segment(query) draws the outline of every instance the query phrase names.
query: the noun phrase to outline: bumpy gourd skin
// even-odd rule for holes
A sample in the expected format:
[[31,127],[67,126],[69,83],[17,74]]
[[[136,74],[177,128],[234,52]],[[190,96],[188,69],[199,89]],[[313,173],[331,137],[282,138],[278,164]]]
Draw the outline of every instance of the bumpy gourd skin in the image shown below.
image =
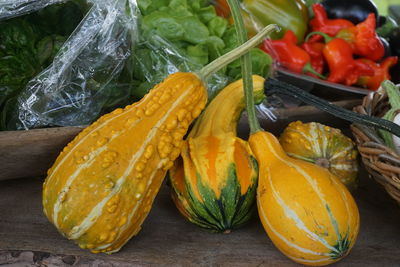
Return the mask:
[[254,153],[259,164],[259,184],[257,190],[257,203],[260,219],[268,235],[279,250],[291,259],[301,264],[317,266],[326,265],[339,260],[348,254],[355,242],[359,231],[359,216],[358,209],[354,200],[349,192],[341,182],[327,170],[314,164],[300,160],[294,159],[286,155],[276,138],[268,132],[260,131],[251,135],[249,139],[250,146]]
[[283,148],[288,155],[292,157],[308,161],[319,165],[328,169],[334,175],[339,178],[342,183],[344,183],[349,190],[353,190],[357,187],[358,165],[357,159],[358,153],[354,143],[351,139],[342,134],[340,130],[315,122],[307,123],[297,121],[289,124],[282,134],[279,140]]
[[[244,100],[243,81],[239,80],[225,87],[212,101],[195,124],[183,146],[181,156],[170,170],[170,179],[172,187],[172,197],[178,209],[184,217],[193,223],[208,230],[218,232],[228,232],[245,224],[251,217],[255,208],[255,200],[258,175],[258,166],[247,142],[239,138],[236,133],[237,122],[245,105]],[[253,80],[255,100],[259,103],[264,97],[264,78],[254,75]]]
[[207,102],[207,92],[201,80],[194,73],[176,73],[171,75],[155,87],[140,101],[123,109],[118,109],[102,117],[85,129],[69,144],[65,147],[50,170],[43,186],[43,200],[44,212],[48,218],[64,236],[75,241],[82,248],[87,248],[94,252],[116,252],[133,236],[139,232],[140,227],[150,210],[154,199],[168,170],[180,152],[184,136],[190,124],[201,112]]

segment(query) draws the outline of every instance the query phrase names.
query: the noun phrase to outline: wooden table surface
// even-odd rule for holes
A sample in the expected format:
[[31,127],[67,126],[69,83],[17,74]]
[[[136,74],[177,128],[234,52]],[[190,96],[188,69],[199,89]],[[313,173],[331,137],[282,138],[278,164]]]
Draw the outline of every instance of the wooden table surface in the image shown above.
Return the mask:
[[[143,224],[141,232],[124,246],[120,252],[111,255],[94,254],[82,249],[60,235],[52,224],[50,224],[42,212],[41,193],[43,178],[30,178],[7,180],[0,175],[0,266],[14,267],[27,266],[199,266],[298,266],[277,250],[268,238],[256,216],[248,225],[229,234],[215,234],[207,232],[186,221],[181,217],[170,198],[168,185],[163,184],[150,214]],[[360,187],[354,194],[359,207],[361,219],[361,229],[356,245],[347,257],[333,266],[400,266],[400,209],[374,181],[370,179],[365,171],[360,172]],[[274,124],[267,123],[262,126],[277,134],[292,120],[299,119],[306,121],[314,120],[337,127],[348,127],[341,121],[335,120],[325,114],[318,113],[312,108],[305,107],[299,110],[287,111],[279,117],[287,117]],[[51,149],[37,144],[34,152],[36,156],[41,155],[36,163],[40,167],[38,172],[43,173],[55,156],[52,153],[67,142],[66,136],[72,133],[68,130],[53,140],[46,137],[46,133],[37,132],[33,135],[47,140],[47,146],[51,145]],[[18,171],[11,160],[6,167],[3,163],[0,168],[13,167],[13,174],[23,174],[28,170]],[[34,159],[33,155],[20,154],[22,159]],[[247,129],[243,126],[238,133],[242,135],[247,134]],[[36,139],[28,147],[33,146],[38,143]],[[5,141],[4,148],[11,143]],[[71,129],[77,133],[80,129]],[[31,164],[23,168],[32,168]],[[7,155],[2,158],[7,160]]]
[[[266,235],[256,216],[247,226],[227,234],[217,234],[209,233],[184,220],[179,214],[169,196],[169,188],[164,184],[149,216],[144,223],[142,231],[127,243],[120,252],[111,255],[93,254],[80,248],[59,234],[42,213],[41,198],[41,189],[43,178],[0,181],[0,266],[149,266],[290,266],[297,266],[276,249]],[[400,208],[363,172],[360,186],[355,195],[360,210],[361,220],[361,228],[357,243],[349,255],[335,266],[400,266]]]

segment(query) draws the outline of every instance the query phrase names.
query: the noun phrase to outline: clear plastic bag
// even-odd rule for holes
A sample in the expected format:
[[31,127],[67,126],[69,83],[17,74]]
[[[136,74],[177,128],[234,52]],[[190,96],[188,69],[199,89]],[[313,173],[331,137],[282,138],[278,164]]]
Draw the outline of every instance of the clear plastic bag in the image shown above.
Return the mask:
[[[25,89],[18,98],[18,112],[11,124],[15,123],[17,129],[23,128],[27,129],[52,125],[66,126],[71,125],[82,125],[90,123],[99,113],[103,107],[107,105],[111,95],[115,95],[112,99],[124,97],[129,89],[129,78],[127,84],[119,83],[118,80],[124,67],[131,54],[130,49],[131,39],[137,29],[134,3],[130,2],[130,6],[125,6],[126,0],[110,1],[102,0],[95,3],[79,26],[65,43],[51,65],[28,83]],[[131,12],[127,16],[125,12]]]
[[40,10],[46,7],[47,6],[58,3],[65,2],[65,0],[2,0],[0,3],[0,20],[6,19],[14,17],[20,16],[27,13],[31,13],[35,11]]
[[[28,129],[51,126],[88,125],[102,114],[118,106],[123,106],[139,99],[151,88],[169,75],[177,71],[196,71],[205,65],[204,58],[213,59],[235,47],[237,40],[233,26],[229,26],[227,20],[217,17],[211,7],[201,0],[188,1],[182,0],[154,2],[145,0],[93,0],[93,5],[85,17],[62,47],[50,66],[30,81],[18,98],[17,108],[8,124],[8,129]],[[169,8],[173,12],[184,14],[184,19],[196,25],[202,23],[208,27],[206,39],[198,39],[199,33],[192,30],[191,25],[183,29],[184,42],[176,41],[176,32],[167,27],[174,26],[179,27],[187,22],[158,24],[146,31],[148,17],[156,21],[158,15]],[[210,97],[227,84],[227,82],[240,76],[240,63],[236,61],[220,72],[214,75],[207,81]],[[257,49],[252,51],[255,68],[262,74],[269,72],[270,63],[266,59],[266,54]],[[153,8],[158,5],[163,6],[165,2],[170,3],[158,10],[145,10],[149,6]],[[165,25],[162,29],[167,35],[157,32],[159,25]],[[190,13],[194,9],[197,13],[198,22]],[[189,13],[184,8],[185,5],[192,8]],[[222,46],[214,47],[222,42]],[[183,42],[187,47],[182,47]],[[208,53],[205,57],[204,50]]]

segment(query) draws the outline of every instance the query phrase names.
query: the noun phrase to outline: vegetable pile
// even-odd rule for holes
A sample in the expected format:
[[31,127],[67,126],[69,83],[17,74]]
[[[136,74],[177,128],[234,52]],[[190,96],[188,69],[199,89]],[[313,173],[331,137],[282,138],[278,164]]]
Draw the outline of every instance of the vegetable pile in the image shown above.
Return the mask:
[[[323,79],[331,82],[343,84],[349,86],[353,85],[372,90],[377,90],[382,82],[391,78],[389,71],[392,66],[397,65],[398,56],[385,56],[385,43],[378,35],[376,30],[377,22],[376,12],[371,12],[365,17],[359,18],[354,14],[348,14],[347,19],[337,17],[344,12],[330,12],[334,18],[329,17],[324,5],[318,3],[311,6],[315,17],[309,21],[309,32],[304,42],[295,35],[290,29],[285,32],[283,38],[276,40],[266,40],[261,48],[269,54],[284,67],[296,73],[302,73]],[[329,7],[332,1],[324,1],[325,5]]]
[[[142,17],[140,21],[140,40],[134,56],[135,66],[133,72],[134,78],[139,85],[135,95],[139,98],[157,83],[169,74],[171,66],[187,71],[198,69],[239,46],[235,29],[225,18],[217,15],[215,7],[207,1],[201,0],[188,1],[184,0],[169,1],[147,0],[139,0],[138,3]],[[269,73],[272,61],[271,57],[258,48],[252,48],[250,53],[252,60],[253,73],[263,76]],[[226,74],[231,82],[241,77],[240,61],[236,60],[219,73]]]
[[[68,46],[62,52],[50,69],[46,69],[52,61],[55,54],[83,17],[83,11],[74,11],[63,5],[54,12],[40,17],[35,13],[30,15],[1,22],[0,39],[0,54],[2,58],[0,74],[2,119],[2,129],[10,130],[54,126],[80,125],[90,123],[102,114],[140,99],[156,84],[175,71],[190,71],[197,70],[238,46],[237,36],[234,27],[228,23],[228,19],[217,16],[215,8],[209,1],[201,0],[188,1],[184,0],[165,1],[137,0],[139,10],[131,10],[122,3],[100,3],[91,9],[79,28],[69,39]],[[241,77],[239,60],[233,62],[220,71],[208,81],[210,93],[220,90],[227,83]],[[250,51],[254,73],[263,76],[269,73],[272,62],[272,58],[257,47]],[[6,36],[13,36],[16,45],[12,44],[1,50],[8,42]],[[49,82],[56,71],[57,77],[53,83]],[[8,24],[18,25],[7,31]],[[79,5],[77,0],[65,5]],[[98,23],[94,20],[96,16],[101,18]],[[65,56],[69,56],[69,60],[61,60]],[[86,39],[78,44],[83,35]],[[106,21],[106,16],[114,21]],[[55,5],[47,9],[56,9]],[[45,76],[37,77],[41,72]],[[102,12],[100,17],[96,12]],[[30,40],[25,45],[24,40]],[[92,61],[97,63],[85,64]]]

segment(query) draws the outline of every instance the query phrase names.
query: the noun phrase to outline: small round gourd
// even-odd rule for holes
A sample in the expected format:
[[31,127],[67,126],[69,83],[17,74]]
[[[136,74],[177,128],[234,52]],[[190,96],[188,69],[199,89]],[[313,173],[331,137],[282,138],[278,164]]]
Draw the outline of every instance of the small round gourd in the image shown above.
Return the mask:
[[280,137],[280,142],[282,147],[289,156],[316,164],[327,169],[344,183],[348,189],[353,190],[357,187],[358,164],[357,159],[358,152],[352,140],[344,135],[340,130],[316,122],[304,123],[297,121],[289,124]]

